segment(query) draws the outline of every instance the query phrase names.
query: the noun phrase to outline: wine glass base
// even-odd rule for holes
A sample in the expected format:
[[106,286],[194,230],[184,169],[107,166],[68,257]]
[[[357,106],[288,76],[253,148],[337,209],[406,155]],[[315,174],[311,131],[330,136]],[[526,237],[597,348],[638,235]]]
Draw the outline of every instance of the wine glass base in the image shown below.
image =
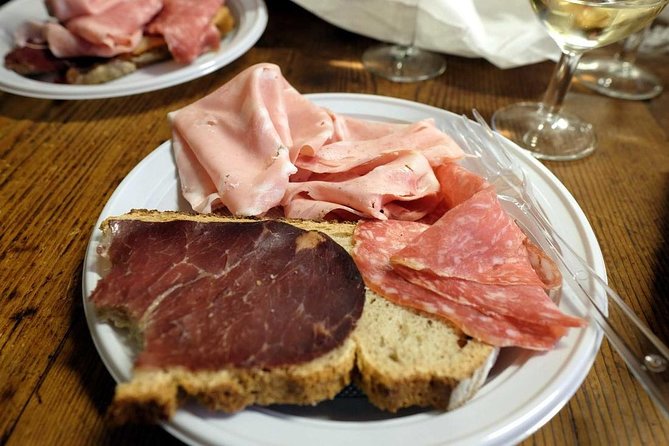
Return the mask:
[[413,82],[425,80],[436,77],[444,72],[446,68],[446,61],[441,55],[423,50],[412,46],[392,45],[385,44],[372,47],[365,51],[362,57],[363,64],[368,71],[395,82]]
[[501,109],[494,113],[492,120],[492,125],[495,130],[521,147],[527,150],[536,158],[548,160],[576,160],[587,156],[594,152],[596,145],[596,137],[592,125],[571,114],[562,112],[554,113],[548,113],[540,103],[519,103]]
[[585,59],[579,65],[575,78],[583,85],[606,96],[623,99],[634,100],[645,100],[658,96],[663,90],[662,83],[658,77],[646,70],[631,63],[613,59],[599,59],[589,60]]

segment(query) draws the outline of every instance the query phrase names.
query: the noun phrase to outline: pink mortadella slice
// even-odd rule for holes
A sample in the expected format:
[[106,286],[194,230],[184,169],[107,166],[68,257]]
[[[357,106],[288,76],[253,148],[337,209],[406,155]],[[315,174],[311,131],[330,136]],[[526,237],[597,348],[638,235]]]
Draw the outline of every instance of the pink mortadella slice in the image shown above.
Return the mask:
[[[394,159],[375,167],[369,172],[346,179],[333,180],[332,176],[317,180],[290,183],[283,201],[286,216],[290,218],[311,218],[315,215],[323,216],[337,208],[344,210],[353,209],[355,214],[363,217],[384,220],[390,218],[413,220],[418,220],[431,211],[437,204],[436,195],[440,187],[426,158],[421,153],[408,151],[397,154]],[[315,201],[305,209],[301,205],[307,204],[302,201],[305,196]],[[295,199],[300,200],[296,207],[292,205]],[[320,201],[322,209],[314,209]]]
[[317,173],[327,173],[344,172],[371,161],[388,153],[411,150],[421,152],[433,167],[463,158],[465,152],[446,134],[436,128],[432,120],[425,120],[397,128],[380,136],[375,136],[368,139],[354,139],[350,136],[366,135],[354,121],[349,121],[353,128],[349,132],[348,138],[325,145],[313,154],[303,151],[297,161],[298,167]]
[[296,159],[301,145],[321,146],[332,134],[332,121],[327,111],[308,101],[287,82],[276,65],[258,64],[247,69],[217,90],[203,98],[169,115],[173,132],[173,148],[183,194],[196,212],[211,212],[213,204],[223,204],[233,215],[261,215],[280,204],[288,185],[289,177],[298,171],[292,161]]

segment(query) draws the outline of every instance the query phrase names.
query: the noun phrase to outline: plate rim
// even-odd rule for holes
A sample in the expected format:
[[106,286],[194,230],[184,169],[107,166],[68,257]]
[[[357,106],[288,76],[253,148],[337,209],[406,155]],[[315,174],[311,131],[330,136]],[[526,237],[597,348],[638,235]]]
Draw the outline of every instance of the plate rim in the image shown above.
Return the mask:
[[[505,444],[522,440],[538,429],[556,414],[569,400],[579,388],[592,367],[603,338],[602,331],[590,326],[594,338],[589,340],[589,349],[579,357],[579,369],[571,368],[569,386],[558,395],[554,391],[548,399],[522,415],[524,419],[502,429],[498,428],[479,437],[472,443],[470,439],[462,439],[462,444]],[[508,145],[531,167],[550,180],[550,186],[557,189],[562,198],[566,200],[575,216],[585,233],[585,237],[590,245],[593,267],[605,277],[605,266],[602,253],[593,230],[587,218],[573,196],[552,172],[537,160],[507,140]],[[96,337],[95,321],[89,315],[91,309],[88,303],[88,297],[92,291],[87,289],[87,279],[89,258],[99,224],[130,177],[151,162],[151,158],[160,156],[162,152],[170,152],[170,140],[161,144],[137,164],[123,179],[105,205],[92,232],[86,251],[83,267],[82,291],[87,322],[97,350],[103,362],[114,378],[118,382],[117,374],[102,353]],[[412,108],[429,114],[447,116],[451,119],[458,116],[450,111],[414,101],[379,95],[348,93],[316,93],[304,96],[317,103],[322,102],[351,101],[358,105],[368,103]],[[167,431],[184,442],[194,444],[210,444],[201,429],[192,429],[190,417],[194,417],[206,424],[205,420],[181,409],[171,422],[161,424]],[[226,438],[220,440],[237,444],[251,444],[255,442],[231,435]],[[385,421],[364,423],[369,427],[375,423],[385,423]],[[353,426],[361,423],[355,421]]]
[[[120,84],[114,82],[94,85],[76,85],[49,83],[22,76],[0,65],[0,90],[9,93],[32,98],[58,100],[90,100],[131,96],[168,88],[200,78],[224,67],[238,59],[253,47],[265,31],[268,21],[268,11],[264,0],[227,0],[227,4],[237,13],[238,22],[231,37],[224,36],[221,41],[224,45],[229,38],[232,45],[224,51],[219,50],[203,54],[190,64],[156,76],[129,83],[123,78],[119,78]],[[16,8],[21,8],[23,3],[34,8],[41,7],[40,0],[11,0],[0,7],[0,25],[4,24],[4,15]],[[6,39],[12,39],[11,33],[5,29],[1,29],[6,36],[0,36],[0,59],[4,60],[4,56],[13,48],[13,42],[6,42]],[[156,68],[162,64],[175,63],[171,61],[166,61],[151,66]]]

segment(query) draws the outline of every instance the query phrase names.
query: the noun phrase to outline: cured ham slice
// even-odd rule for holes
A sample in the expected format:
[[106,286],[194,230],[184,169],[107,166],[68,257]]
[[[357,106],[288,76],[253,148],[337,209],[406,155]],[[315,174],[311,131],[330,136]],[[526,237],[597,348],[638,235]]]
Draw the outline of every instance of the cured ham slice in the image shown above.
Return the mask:
[[491,316],[482,313],[472,306],[460,304],[407,281],[394,270],[389,261],[392,255],[414,241],[421,234],[428,229],[429,225],[413,222],[388,220],[383,222],[366,221],[358,224],[355,233],[355,245],[353,256],[367,286],[374,291],[395,303],[441,317],[452,322],[466,334],[495,346],[516,346],[536,350],[549,350],[565,332],[565,327],[526,323],[520,323],[514,319],[501,316]]
[[163,0],[127,0],[117,3],[100,13],[73,18],[65,24],[66,28],[75,35],[93,44],[102,45],[109,47],[121,46],[126,47],[134,47],[142,36],[144,26],[163,8]]
[[408,269],[425,272],[437,277],[463,279],[486,284],[503,285],[531,285],[543,287],[543,283],[531,266],[524,243],[526,237],[500,206],[494,188],[488,187],[447,212],[413,243],[395,254],[392,259],[393,263],[404,267],[403,272]]
[[354,328],[362,312],[365,296],[364,285],[353,261],[342,247],[320,232],[306,231],[278,221],[241,223],[187,220],[153,221],[114,218],[109,224],[109,238],[100,251],[111,261],[112,269],[97,285],[91,297],[98,311],[120,315],[142,331],[143,348],[136,360],[136,367],[153,368],[180,366],[190,370],[215,370],[225,367],[271,367],[303,363],[319,356],[342,344]]
[[45,0],[45,4],[50,15],[54,16],[60,21],[66,21],[74,17],[86,15],[93,15],[98,14],[114,6],[128,0]]
[[141,38],[141,31],[128,36],[127,44],[115,44],[111,45],[103,44],[94,44],[76,35],[60,24],[54,23],[46,23],[43,32],[48,44],[49,49],[53,55],[59,58],[64,58],[85,56],[106,57],[111,57],[131,51],[139,42]]
[[221,203],[234,215],[260,215],[280,204],[289,182],[289,176],[298,170],[291,161],[298,156],[294,141],[319,147],[332,133],[332,122],[327,112],[308,101],[286,82],[276,65],[260,64],[249,68],[210,95],[169,115],[173,130],[173,146],[183,194],[197,212],[211,212],[212,206]]
[[[447,135],[436,128],[431,120],[424,120],[413,124],[404,126],[391,132],[386,132],[382,136],[360,140],[351,138],[351,130],[347,138],[324,146],[311,156],[306,152],[302,152],[296,163],[298,167],[318,173],[347,171],[385,154],[399,151],[412,150],[422,152],[432,166],[455,161],[465,156],[459,146]],[[358,131],[359,135],[365,133]]]
[[164,0],[164,8],[158,16],[147,28],[148,32],[162,35],[167,43],[170,52],[176,61],[182,63],[189,63],[205,51],[218,48],[220,40],[220,34],[213,23],[213,18],[224,2],[223,0]]
[[[308,181],[289,184],[283,203],[286,207],[286,216],[292,218],[301,218],[300,214],[293,214],[289,203],[296,197],[304,194],[317,201],[338,204],[355,210],[357,215],[384,220],[391,218],[399,218],[417,220],[433,210],[437,203],[436,193],[439,189],[439,184],[426,158],[417,152],[403,152],[392,161],[374,168],[366,174],[342,181]],[[404,201],[412,202],[410,211],[399,204]],[[420,202],[424,209],[415,201],[426,197],[427,199]],[[324,214],[321,210],[316,214]],[[406,215],[411,211],[414,215]]]
[[100,57],[111,57],[130,52],[138,45],[142,38],[144,26],[162,9],[162,0],[144,0],[140,1],[126,0],[115,3],[108,8],[95,15],[80,15],[63,24],[51,22],[47,22],[42,25],[42,35],[53,55],[59,58],[66,58],[87,56]]

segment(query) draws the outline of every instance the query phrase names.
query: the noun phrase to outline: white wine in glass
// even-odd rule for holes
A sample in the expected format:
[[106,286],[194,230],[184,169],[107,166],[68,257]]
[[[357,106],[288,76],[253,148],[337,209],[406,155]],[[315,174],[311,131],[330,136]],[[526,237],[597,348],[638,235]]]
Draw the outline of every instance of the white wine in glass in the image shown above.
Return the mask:
[[581,57],[586,51],[618,41],[643,28],[658,15],[669,0],[530,0],[531,5],[549,34],[561,49],[562,54],[541,102],[515,104],[497,111],[493,116],[493,128],[533,154],[537,158],[553,160],[569,160],[582,158],[592,153],[596,147],[596,136],[591,124],[574,115],[561,110],[564,98]]

